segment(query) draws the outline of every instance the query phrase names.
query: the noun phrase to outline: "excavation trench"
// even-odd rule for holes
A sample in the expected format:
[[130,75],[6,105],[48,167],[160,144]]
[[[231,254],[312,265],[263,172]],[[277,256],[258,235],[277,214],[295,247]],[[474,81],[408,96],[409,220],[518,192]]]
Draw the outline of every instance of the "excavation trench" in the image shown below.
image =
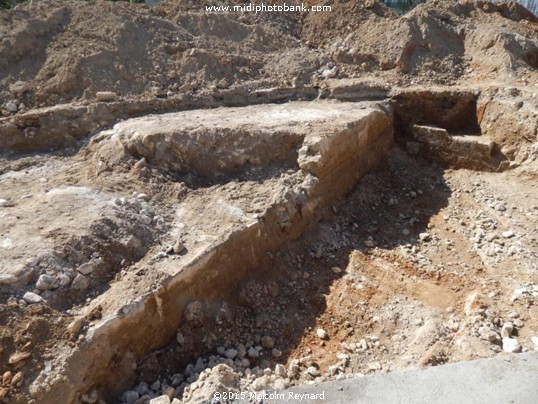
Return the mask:
[[[149,381],[159,372],[170,373],[190,362],[198,355],[211,353],[221,341],[215,336],[223,322],[233,323],[225,302],[235,302],[241,306],[254,306],[261,290],[249,292],[248,281],[260,276],[261,265],[287,242],[296,239],[318,222],[328,207],[332,207],[388,154],[395,141],[410,154],[430,159],[446,166],[495,171],[506,169],[520,152],[508,140],[496,137],[494,122],[499,122],[496,112],[503,104],[493,95],[487,97],[477,91],[433,90],[409,91],[394,91],[391,101],[347,102],[325,100],[189,111],[130,119],[94,136],[81,153],[93,161],[95,176],[103,175],[117,167],[130,167],[131,173],[151,178],[153,172],[163,172],[177,199],[163,216],[159,245],[148,235],[142,250],[135,244],[141,259],[125,264],[129,249],[113,262],[121,269],[112,282],[90,297],[88,304],[75,310],[69,327],[71,344],[59,347],[51,370],[43,370],[29,387],[29,393],[38,402],[95,402],[99,396],[112,400],[136,382]],[[169,351],[171,346],[174,352],[169,369],[155,369],[158,356]],[[356,97],[353,88],[331,92],[346,98]],[[155,209],[151,200],[141,206],[130,203],[142,212]],[[181,183],[186,184],[193,191],[184,194]],[[102,203],[125,205],[124,200]],[[308,253],[316,256],[319,252],[314,249]]]
[[[132,385],[140,396],[155,394],[150,387],[158,380],[162,394],[166,393],[166,386],[172,385],[176,394],[191,402],[209,398],[196,392],[212,369],[218,369],[218,363],[227,363],[240,369],[255,368],[254,373],[273,367],[275,363],[286,362],[301,343],[305,330],[315,326],[317,316],[327,309],[323,296],[330,293],[330,283],[340,275],[314,274],[326,282],[320,281],[306,291],[297,286],[297,279],[305,281],[310,276],[309,272],[298,272],[289,266],[307,267],[327,252],[314,245],[307,251],[303,243],[299,255],[292,259],[281,258],[290,254],[290,249],[280,247],[287,241],[295,240],[307,230],[318,234],[324,231],[314,225],[328,213],[324,210],[349,192],[363,175],[376,167],[391,146],[383,131],[379,132],[375,124],[368,130],[381,135],[372,145],[361,149],[368,154],[333,145],[339,160],[349,161],[331,170],[330,180],[325,183],[324,169],[319,170],[320,150],[330,150],[318,147],[308,148],[309,138],[300,138],[303,145],[298,154],[299,167],[315,176],[323,190],[318,193],[304,195],[309,199],[316,194],[319,201],[313,208],[307,209],[308,202],[300,208],[296,215],[290,214],[295,208],[286,207],[286,235],[282,237],[282,208],[276,208],[274,217],[268,220],[281,223],[274,228],[255,229],[232,241],[223,244],[213,260],[207,262],[208,278],[201,278],[201,285],[193,279],[188,294],[183,291],[181,305],[183,315],[170,343],[148,355],[138,363]],[[464,92],[442,93],[433,92],[426,95],[413,93],[396,95],[392,102],[396,141],[412,155],[423,157],[445,166],[490,171],[500,171],[505,158],[499,158],[495,153],[494,142],[483,138],[477,116],[477,94]],[[280,389],[288,386],[266,376],[263,384],[250,386],[255,389]],[[431,200],[428,209],[435,211],[447,203],[442,197],[439,201]],[[352,265],[349,258],[336,258],[342,268]],[[299,326],[290,323],[289,315],[294,312]],[[120,394],[109,398],[124,402],[126,396]],[[442,170],[432,170],[438,177],[437,181],[442,181]],[[342,183],[344,173],[354,173],[352,177]],[[354,248],[360,252],[365,246],[355,243]],[[421,114],[413,115],[418,103]],[[392,240],[396,244],[386,246],[395,249],[400,242]],[[277,318],[281,315],[288,318],[282,322]],[[273,343],[284,351],[272,349]],[[412,176],[421,177],[421,169]],[[308,296],[309,291],[321,297]],[[182,315],[177,312],[171,314],[176,317]],[[162,299],[174,299],[168,295]],[[257,348],[259,353],[250,353]],[[225,390],[232,387],[220,386]]]
[[[32,394],[41,402],[77,401],[97,387],[102,395],[110,397],[129,385],[136,363],[153,350],[164,346],[175,337],[178,327],[186,321],[202,321],[204,310],[192,310],[192,302],[203,301],[203,308],[226,296],[227,291],[263,260],[267,252],[276,251],[284,241],[297,238],[307,226],[316,220],[321,209],[349,191],[364,174],[377,165],[390,148],[393,141],[392,113],[387,105],[376,103],[332,103],[320,102],[206,111],[202,121],[197,112],[164,115],[148,123],[128,121],[97,137],[89,147],[95,149],[100,161],[117,158],[118,151],[134,157],[176,172],[193,170],[202,178],[218,170],[203,155],[211,144],[221,150],[238,144],[248,133],[250,149],[235,157],[227,155],[220,160],[217,177],[228,177],[242,170],[262,172],[270,159],[280,161],[286,172],[256,181],[231,182],[232,194],[219,193],[227,184],[197,190],[178,206],[172,227],[184,246],[172,259],[158,255],[139,262],[137,268],[146,266],[146,272],[156,277],[150,290],[141,295],[131,287],[138,276],[134,269],[89,304],[81,317],[69,326],[76,338],[89,313],[102,310],[102,318],[87,325],[84,341],[57,362],[63,362],[61,373],[53,378],[43,372],[30,388]],[[205,146],[193,151],[202,155],[192,157],[193,150],[189,151],[190,139],[185,133],[197,126],[196,142]],[[255,213],[248,211],[253,203],[248,197],[268,194]],[[288,162],[292,156],[297,158],[293,168]],[[179,166],[170,162],[184,162]],[[279,150],[280,156],[270,150]]]

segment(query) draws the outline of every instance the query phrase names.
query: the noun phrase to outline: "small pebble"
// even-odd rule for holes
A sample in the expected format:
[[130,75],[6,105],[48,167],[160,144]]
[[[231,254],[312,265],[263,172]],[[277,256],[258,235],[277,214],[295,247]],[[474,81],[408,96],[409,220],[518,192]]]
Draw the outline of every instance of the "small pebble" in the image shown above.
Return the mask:
[[318,338],[322,339],[326,339],[328,335],[327,336],[327,332],[324,329],[320,328],[318,328],[316,332]]

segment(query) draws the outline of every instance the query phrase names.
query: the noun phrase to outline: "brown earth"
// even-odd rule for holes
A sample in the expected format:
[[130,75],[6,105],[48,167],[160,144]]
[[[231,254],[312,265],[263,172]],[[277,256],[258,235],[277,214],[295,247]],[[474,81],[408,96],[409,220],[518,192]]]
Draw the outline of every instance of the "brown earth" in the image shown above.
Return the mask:
[[[104,402],[146,403],[163,393],[189,403],[212,399],[213,392],[282,388],[295,384],[455,362],[502,354],[515,341],[514,352],[537,349],[538,247],[535,233],[538,223],[538,19],[514,2],[494,4],[483,1],[431,1],[400,17],[374,0],[332,0],[310,3],[332,5],[331,13],[207,14],[198,2],[166,0],[154,8],[122,2],[45,0],[0,12],[0,243],[0,401],[13,403]],[[373,109],[393,118],[395,143],[389,155],[349,193],[339,195],[340,182],[356,181],[356,172],[343,172],[306,204],[297,189],[311,189],[326,174],[315,171],[324,153],[339,153],[330,170],[349,157],[349,150],[321,146],[325,137],[347,125],[322,115],[343,101],[387,100]],[[179,297],[168,288],[181,267],[194,268],[213,244],[217,246],[198,282],[187,280]],[[279,126],[285,114],[273,104],[299,100],[320,107],[316,114],[306,108],[287,126]],[[283,231],[237,236],[243,228],[252,229],[241,215],[278,222]],[[151,131],[167,119],[148,114],[188,110],[181,119],[162,125],[174,133]],[[142,304],[144,310],[134,328],[106,325],[137,312]],[[388,145],[372,143],[370,158],[357,171],[373,166]],[[103,328],[115,336],[109,347],[97,345]],[[114,91],[118,96],[109,102],[95,99],[97,91]],[[259,105],[234,115],[225,107]],[[243,241],[261,249],[255,254],[240,246]],[[219,267],[236,268],[235,272],[219,273]],[[111,353],[99,368],[99,357]],[[142,118],[115,125],[136,115]]]

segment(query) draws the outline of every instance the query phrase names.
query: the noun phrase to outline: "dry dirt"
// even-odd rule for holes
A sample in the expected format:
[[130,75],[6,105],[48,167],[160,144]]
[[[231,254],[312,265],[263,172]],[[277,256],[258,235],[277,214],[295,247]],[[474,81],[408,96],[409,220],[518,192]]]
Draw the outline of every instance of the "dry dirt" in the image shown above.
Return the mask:
[[[163,403],[212,401],[214,392],[281,389],[291,385],[442,364],[538,349],[538,19],[515,3],[431,1],[400,17],[374,0],[332,0],[330,14],[206,14],[195,1],[164,1],[154,8],[126,3],[41,0],[0,12],[0,392],[0,403],[148,403],[160,395]],[[111,101],[97,100],[96,92],[114,91]]]

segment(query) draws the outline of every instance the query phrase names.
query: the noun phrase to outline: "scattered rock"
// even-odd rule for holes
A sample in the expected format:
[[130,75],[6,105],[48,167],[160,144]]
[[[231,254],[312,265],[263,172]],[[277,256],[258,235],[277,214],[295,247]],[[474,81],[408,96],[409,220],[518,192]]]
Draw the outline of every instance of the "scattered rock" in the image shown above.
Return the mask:
[[375,246],[375,244],[373,240],[372,239],[368,239],[364,241],[364,245],[369,248],[374,248]]
[[89,285],[89,281],[87,277],[82,274],[79,273],[74,279],[71,286],[75,289],[82,290],[87,289]]
[[42,302],[44,299],[39,295],[35,293],[28,291],[23,295],[23,300],[27,302],[29,304],[33,304]]
[[429,233],[425,232],[419,234],[419,240],[423,242],[427,242],[431,241],[431,235]]
[[19,80],[9,86],[9,91],[14,94],[17,95],[21,95],[28,91],[30,91],[31,87],[32,86],[28,83]]
[[8,363],[12,365],[25,360],[31,356],[31,353],[27,352],[17,352],[15,353],[9,357]]
[[247,353],[250,358],[258,358],[259,356],[259,351],[257,350],[253,347],[252,347],[250,348],[249,348]]
[[20,371],[16,373],[11,382],[11,385],[14,386],[21,386],[24,380],[24,373],[21,371]]
[[174,244],[173,248],[173,252],[176,254],[179,254],[185,250],[185,248],[184,244],[180,241],[179,240]]
[[275,374],[280,377],[286,377],[287,373],[286,368],[281,364],[277,364],[275,367]]
[[323,70],[321,74],[322,78],[326,79],[331,78],[333,78],[337,76],[338,70],[337,66],[334,66],[334,67],[330,69],[328,68]]
[[326,339],[328,337],[327,333],[324,329],[320,328],[318,328],[316,332],[317,336],[321,339]]
[[205,365],[204,361],[202,357],[199,357],[196,362],[194,366],[194,370],[196,373],[200,373],[204,370],[205,366]]
[[96,268],[96,263],[95,261],[92,261],[85,263],[78,267],[77,271],[84,275],[88,275],[92,273],[93,273]]
[[275,343],[273,338],[269,336],[265,336],[261,338],[262,347],[266,349],[271,349],[274,347]]
[[511,230],[509,230],[502,233],[502,235],[503,237],[509,239],[507,238],[511,238],[515,236],[515,233]]
[[133,404],[139,397],[139,393],[131,390],[132,391],[127,391],[122,395],[122,399],[125,404]]
[[2,379],[2,383],[5,387],[6,386],[10,384],[13,377],[11,371],[7,371],[3,374]]
[[339,267],[333,267],[332,269],[333,273],[338,274],[342,272],[342,269]]
[[70,334],[73,335],[77,334],[81,329],[84,323],[84,319],[83,317],[79,317],[79,318],[74,319],[68,326],[67,328]]
[[172,387],[167,387],[165,391],[165,395],[169,397],[169,398],[171,401],[174,397],[175,393],[175,389]]
[[321,373],[318,368],[317,368],[314,366],[309,366],[306,371],[307,374],[313,377],[318,377],[322,374]]
[[157,397],[150,400],[149,403],[152,404],[169,404],[171,403],[170,399],[167,395],[163,395],[158,397]]
[[60,280],[56,277],[46,274],[42,274],[38,279],[37,283],[36,284],[36,288],[43,291],[48,290],[52,290],[57,289],[60,285]]
[[18,110],[18,106],[13,102],[7,102],[5,105],[5,109],[10,112],[12,113],[16,113]]
[[114,92],[106,91],[102,91],[100,92],[96,92],[96,97],[98,101],[102,101],[104,102],[109,101],[113,101],[117,99],[118,97],[116,93]]
[[203,304],[199,301],[196,301],[189,303],[185,309],[184,314],[186,321],[191,324],[199,326],[202,324],[204,315],[203,312]]
[[481,327],[479,331],[481,338],[488,341],[493,342],[500,340],[499,334],[492,330],[486,327]]
[[513,323],[515,327],[520,328],[524,327],[524,322],[520,319],[515,319],[513,322]]
[[509,322],[507,322],[502,326],[501,333],[501,337],[504,339],[502,340],[509,338],[511,335],[513,331],[513,323]]
[[236,349],[230,348],[225,351],[225,356],[230,359],[235,359],[238,354],[238,351]]
[[510,353],[517,353],[521,351],[521,345],[519,344],[517,339],[513,338],[503,338],[502,343],[502,344],[503,351]]

